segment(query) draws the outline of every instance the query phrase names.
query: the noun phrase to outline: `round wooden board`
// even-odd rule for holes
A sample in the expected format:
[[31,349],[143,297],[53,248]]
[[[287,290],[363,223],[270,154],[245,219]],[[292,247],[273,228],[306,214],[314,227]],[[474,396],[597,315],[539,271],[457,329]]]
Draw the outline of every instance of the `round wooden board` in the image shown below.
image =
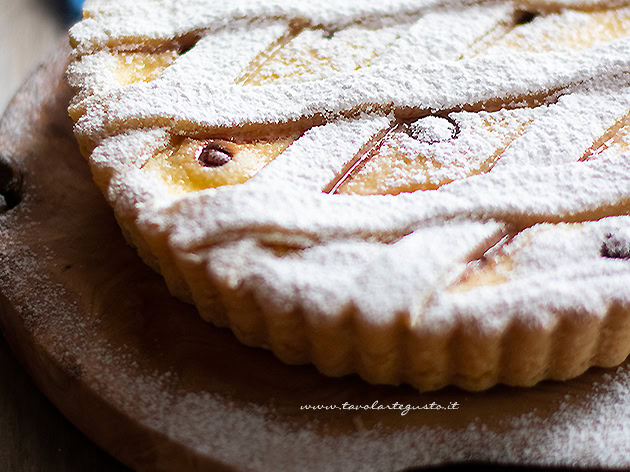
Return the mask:
[[[452,388],[421,394],[408,387],[371,386],[355,377],[328,379],[309,366],[286,366],[264,350],[241,346],[229,331],[203,323],[193,308],[170,296],[161,277],[147,268],[123,239],[111,212],[95,185],[74,140],[66,109],[71,93],[62,78],[68,52],[64,46],[29,80],[10,105],[0,125],[0,191],[11,208],[0,208],[0,324],[12,348],[45,394],[85,434],[124,463],[141,470],[401,470],[409,467],[471,461],[566,465],[630,465],[625,454],[609,460],[609,448],[622,443],[619,409],[601,408],[600,421],[582,423],[594,406],[611,403],[607,396],[625,383],[626,371],[594,369],[570,383],[546,382],[531,390],[500,386],[483,393],[471,393]],[[556,431],[572,432],[573,447],[563,449],[552,440]],[[304,410],[302,405],[341,405],[347,401],[345,410]],[[424,408],[401,414],[394,404]],[[378,405],[393,409],[357,409],[360,405]],[[438,406],[458,405],[453,409],[434,409]]]

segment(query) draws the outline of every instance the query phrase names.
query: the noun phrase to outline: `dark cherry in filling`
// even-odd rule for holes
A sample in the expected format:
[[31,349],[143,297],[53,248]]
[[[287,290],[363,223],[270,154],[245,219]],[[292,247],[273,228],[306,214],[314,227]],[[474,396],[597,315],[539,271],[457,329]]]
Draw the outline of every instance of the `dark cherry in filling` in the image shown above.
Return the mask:
[[448,115],[428,115],[413,121],[405,123],[402,130],[411,137],[421,142],[428,144],[432,144],[457,138],[460,132],[459,124]]
[[601,256],[606,258],[623,259],[630,259],[630,251],[627,246],[622,243],[615,235],[610,233],[606,235],[601,248]]
[[527,11],[519,10],[514,15],[514,24],[517,26],[525,25],[532,22],[539,14],[534,11]]
[[538,16],[538,13],[529,11],[517,11],[514,16],[514,21],[515,25],[522,25],[530,23]]
[[213,143],[209,143],[196,153],[196,160],[204,167],[220,167],[226,164],[232,160],[233,156],[230,152],[220,145]]

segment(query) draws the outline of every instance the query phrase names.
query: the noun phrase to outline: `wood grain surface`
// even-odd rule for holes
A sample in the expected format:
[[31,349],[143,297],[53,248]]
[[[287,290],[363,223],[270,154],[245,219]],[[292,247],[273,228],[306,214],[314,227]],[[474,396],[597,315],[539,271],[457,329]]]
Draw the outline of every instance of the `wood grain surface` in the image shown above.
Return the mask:
[[[73,471],[117,471],[129,470],[95,445],[62,415],[37,388],[24,369],[17,361],[0,332],[0,471],[7,472]],[[53,7],[54,2],[43,0],[0,0],[0,86],[0,116],[15,93],[25,80],[66,35],[66,26]]]
[[[309,366],[285,366],[267,351],[241,346],[230,332],[202,322],[193,308],[170,296],[161,277],[146,267],[123,239],[111,212],[93,183],[87,165],[78,152],[66,111],[71,94],[62,77],[68,51],[64,46],[27,83],[12,102],[0,124],[0,193],[6,197],[0,220],[0,324],[12,348],[39,387],[64,415],[91,439],[121,461],[140,470],[212,470],[309,471],[394,470],[456,462],[477,461],[540,465],[620,466],[619,462],[607,463],[607,444],[619,444],[618,406],[604,411],[578,445],[554,455],[544,455],[550,432],[574,429],[598,397],[602,385],[616,382],[615,371],[593,369],[578,379],[567,383],[547,382],[529,390],[501,386],[476,394],[451,388],[424,394],[407,387],[371,386],[352,376],[339,379],[326,378]],[[303,410],[304,405],[341,405],[345,402],[352,405],[459,405],[453,410],[420,409],[402,416],[398,410]],[[92,446],[63,462],[65,468],[84,453],[79,470],[116,470],[117,465]],[[48,412],[17,433],[32,438],[27,428],[35,428],[47,438]],[[13,457],[9,470],[28,470],[18,462],[30,452],[23,442],[17,459]],[[16,393],[3,396],[25,408],[34,400],[11,399]],[[16,369],[18,381],[26,381]]]
[[[68,50],[62,47],[39,69],[12,101],[0,125],[0,325],[21,365],[0,339],[0,471],[120,471],[128,469],[108,454],[139,470],[246,470],[273,471],[366,470],[389,471],[473,461],[535,465],[630,467],[630,463],[607,462],[606,444],[619,444],[619,411],[629,411],[630,400],[604,411],[563,455],[540,455],[553,432],[576,428],[575,417],[598,403],[600,386],[622,381],[616,370],[595,369],[568,383],[546,382],[533,389],[498,387],[478,395],[451,388],[422,395],[408,387],[371,386],[354,377],[330,380],[309,367],[287,367],[265,351],[241,346],[228,331],[217,329],[201,321],[193,308],[170,297],[162,279],[145,266],[125,243],[109,209],[94,184],[72,136],[66,108],[71,93],[61,79]],[[304,411],[302,405],[339,405],[345,402],[353,405],[458,404],[457,410],[419,410],[402,416],[399,411]],[[519,442],[511,441],[509,450],[498,438],[515,434],[521,418],[531,419]],[[48,41],[63,29],[44,16],[41,36]],[[20,29],[0,16],[0,39]],[[0,0],[10,13],[20,8],[14,0]],[[42,4],[28,0],[22,6],[42,10]],[[5,80],[5,98],[17,80]],[[36,389],[21,364],[37,384]]]

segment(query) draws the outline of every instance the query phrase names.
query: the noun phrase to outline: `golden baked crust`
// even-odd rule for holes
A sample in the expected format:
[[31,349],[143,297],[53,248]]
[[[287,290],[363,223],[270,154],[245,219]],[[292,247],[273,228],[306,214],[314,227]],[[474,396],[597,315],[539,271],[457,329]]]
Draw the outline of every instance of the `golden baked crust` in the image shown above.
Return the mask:
[[212,8],[193,1],[145,2],[87,2],[85,19],[70,32],[75,55],[67,76],[77,92],[70,108],[80,145],[128,240],[151,266],[160,271],[174,294],[195,304],[205,319],[230,328],[246,344],[267,347],[286,363],[312,362],[325,374],[336,376],[355,372],[372,383],[409,383],[424,391],[452,384],[477,391],[499,383],[530,386],[544,379],[569,379],[593,365],[614,366],[630,354],[630,156],[627,141],[630,106],[630,7],[602,2],[529,2],[444,3],[426,0],[378,5],[365,1],[347,3],[263,1]]

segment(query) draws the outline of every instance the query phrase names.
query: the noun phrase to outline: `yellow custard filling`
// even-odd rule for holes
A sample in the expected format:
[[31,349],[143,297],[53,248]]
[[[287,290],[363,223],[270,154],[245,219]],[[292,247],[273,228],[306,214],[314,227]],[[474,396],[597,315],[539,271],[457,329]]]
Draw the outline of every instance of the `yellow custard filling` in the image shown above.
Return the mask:
[[[173,193],[178,194],[199,191],[204,189],[244,183],[285,150],[298,136],[294,135],[271,141],[259,141],[248,143],[239,143],[223,140],[214,140],[206,141],[188,138],[176,138],[173,147],[158,153],[144,165],[143,169],[151,173],[164,182]],[[204,162],[203,156],[204,149],[209,149],[214,155],[218,155],[226,160],[213,163]]]
[[135,52],[123,52],[116,55],[113,66],[113,70],[117,83],[122,86],[125,86],[140,82],[150,82],[154,80],[179,57],[178,51],[172,50],[159,53]]

